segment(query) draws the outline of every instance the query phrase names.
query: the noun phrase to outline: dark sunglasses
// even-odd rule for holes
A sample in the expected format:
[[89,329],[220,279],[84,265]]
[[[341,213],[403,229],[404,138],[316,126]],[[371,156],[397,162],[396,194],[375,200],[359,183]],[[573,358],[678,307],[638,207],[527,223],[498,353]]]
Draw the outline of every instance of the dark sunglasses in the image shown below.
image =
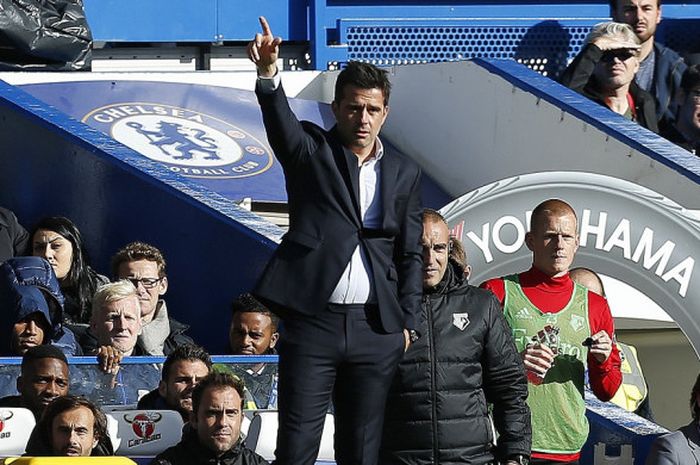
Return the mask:
[[629,50],[623,49],[617,50],[609,50],[604,52],[601,58],[601,61],[606,62],[612,62],[616,58],[621,61],[626,61],[637,54]]

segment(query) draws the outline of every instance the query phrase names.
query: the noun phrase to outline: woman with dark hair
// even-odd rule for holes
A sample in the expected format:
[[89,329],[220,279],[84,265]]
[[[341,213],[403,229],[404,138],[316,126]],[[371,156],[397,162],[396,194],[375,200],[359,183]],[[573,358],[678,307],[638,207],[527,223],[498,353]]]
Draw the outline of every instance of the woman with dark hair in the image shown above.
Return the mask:
[[44,257],[51,265],[56,275],[65,298],[65,306],[64,319],[65,323],[73,326],[89,324],[90,320],[92,298],[97,288],[101,285],[109,282],[108,278],[97,273],[90,268],[80,232],[76,226],[68,219],[64,217],[48,217],[39,221],[32,231],[29,255]]
[[700,376],[699,374],[691,390],[690,401],[690,409],[693,420],[687,425],[674,432],[665,434],[656,439],[652,445],[648,456],[645,463],[647,465],[684,465],[700,463]]

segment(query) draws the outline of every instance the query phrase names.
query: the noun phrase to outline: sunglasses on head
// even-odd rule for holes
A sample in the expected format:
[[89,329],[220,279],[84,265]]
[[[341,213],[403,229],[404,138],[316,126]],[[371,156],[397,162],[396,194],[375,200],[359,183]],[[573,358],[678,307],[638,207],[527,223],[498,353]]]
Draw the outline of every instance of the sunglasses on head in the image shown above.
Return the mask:
[[625,61],[632,57],[637,55],[635,53],[629,50],[625,49],[619,49],[617,50],[609,50],[604,52],[602,56],[601,60],[605,62],[612,62],[616,58],[621,61]]

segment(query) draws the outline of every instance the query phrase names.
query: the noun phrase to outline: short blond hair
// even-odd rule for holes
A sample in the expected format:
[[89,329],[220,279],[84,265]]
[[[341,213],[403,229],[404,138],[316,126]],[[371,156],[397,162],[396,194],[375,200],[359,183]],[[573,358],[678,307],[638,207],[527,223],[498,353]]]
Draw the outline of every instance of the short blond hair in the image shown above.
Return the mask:
[[641,45],[641,41],[637,36],[633,28],[629,24],[615,22],[609,21],[611,22],[604,22],[594,25],[584,41],[586,45],[591,43],[600,37],[619,38],[621,42],[632,43],[638,46]]
[[[96,324],[98,315],[102,317],[102,309],[106,303],[120,301],[132,297],[138,298],[137,290],[129,280],[124,279],[118,281],[100,286],[93,297],[91,322]],[[139,320],[141,317],[141,309],[139,304],[138,306]]]

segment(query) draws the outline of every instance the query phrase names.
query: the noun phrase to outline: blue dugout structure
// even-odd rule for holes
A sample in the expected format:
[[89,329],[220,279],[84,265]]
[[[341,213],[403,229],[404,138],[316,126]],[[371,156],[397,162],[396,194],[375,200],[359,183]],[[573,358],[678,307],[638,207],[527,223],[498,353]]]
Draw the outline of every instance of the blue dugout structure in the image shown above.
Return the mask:
[[[516,59],[541,72],[556,76],[580,48],[587,32],[593,24],[610,19],[608,2],[573,0],[566,2],[492,0],[488,1],[450,0],[434,3],[412,0],[361,1],[357,0],[242,0],[236,1],[204,0],[85,0],[85,9],[95,40],[117,45],[125,43],[232,43],[250,40],[259,29],[257,16],[267,16],[275,34],[290,42],[308,43],[312,69],[323,70],[336,67],[350,60],[359,60],[388,65],[470,59],[479,57]],[[684,1],[670,0],[663,3],[663,21],[658,31],[658,39],[680,52],[700,53],[700,38],[697,33],[700,5]]]

